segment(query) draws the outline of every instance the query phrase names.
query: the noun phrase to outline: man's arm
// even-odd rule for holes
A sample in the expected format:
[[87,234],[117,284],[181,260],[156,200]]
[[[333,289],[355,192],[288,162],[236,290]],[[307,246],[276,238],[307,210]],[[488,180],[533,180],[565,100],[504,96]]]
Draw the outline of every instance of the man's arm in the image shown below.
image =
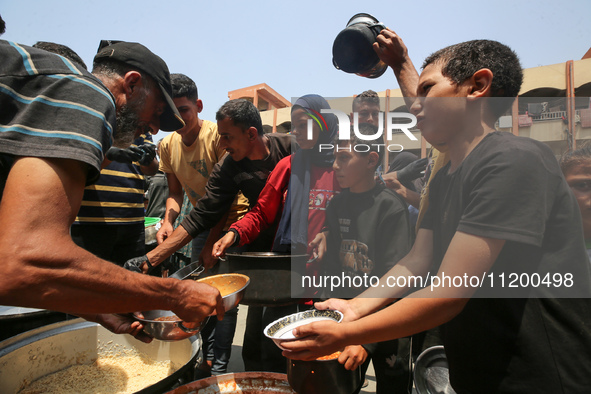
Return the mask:
[[[477,288],[470,287],[452,287],[438,287],[432,291],[429,287],[422,289],[382,310],[358,320],[340,324],[316,323],[296,328],[295,333],[301,340],[282,344],[289,350],[283,354],[289,358],[311,360],[323,354],[327,354],[348,345],[369,343],[403,337],[427,330],[445,323],[460,313]],[[438,277],[444,275],[452,277],[476,276],[481,277],[490,270],[504,245],[504,240],[480,237],[460,232],[456,232],[451,242],[438,273]],[[371,288],[368,293],[376,290]]]
[[226,223],[228,219],[228,212],[215,226],[211,228],[208,236],[199,257],[199,262],[204,266],[207,271],[216,265],[219,257],[214,256],[213,252],[214,246],[220,238]]
[[[238,191],[237,187],[234,182],[231,172],[225,171],[223,167],[218,162],[214,167],[206,186],[206,195],[199,200],[194,208],[183,221],[164,242],[151,251],[146,255],[148,259],[153,266],[157,265],[176,251],[187,244],[201,232],[209,229],[216,225],[224,216],[228,211]],[[232,158],[226,157],[223,163]]]
[[0,224],[4,230],[0,234],[0,249],[4,253],[3,273],[0,277],[0,304],[50,309],[75,314],[122,313],[154,309],[171,310],[185,321],[200,321],[217,309],[219,314],[224,314],[219,291],[208,286],[198,286],[195,282],[164,279],[133,273],[101,259],[74,244],[68,231],[79,209],[86,179],[86,166],[78,161],[61,159],[46,159],[25,157],[16,159],[7,179],[0,207]]
[[157,235],[157,242],[160,244],[174,232],[174,223],[178,216],[182,208],[183,194],[183,190],[182,185],[174,173],[167,173],[167,179],[169,195],[166,201],[166,207],[165,216]]

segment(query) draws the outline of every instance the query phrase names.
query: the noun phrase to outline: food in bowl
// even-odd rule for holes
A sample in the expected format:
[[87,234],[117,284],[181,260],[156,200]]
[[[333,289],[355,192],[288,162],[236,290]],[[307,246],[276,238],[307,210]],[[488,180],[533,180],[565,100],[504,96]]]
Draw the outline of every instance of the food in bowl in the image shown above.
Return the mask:
[[320,361],[324,361],[336,359],[339,357],[342,352],[340,351],[338,351],[331,354],[319,357],[315,360]]
[[249,280],[247,276],[239,274],[219,274],[221,275],[216,275],[199,279],[197,281],[201,283],[204,283],[216,288],[220,291],[221,296],[223,297],[240,290],[243,289]]
[[264,330],[264,335],[273,340],[278,347],[284,350],[286,350],[281,346],[282,342],[294,340],[293,329],[300,326],[309,324],[318,321],[331,320],[339,323],[343,320],[343,315],[341,312],[334,310],[316,310],[314,309],[297,313],[283,317],[269,324]]
[[114,351],[100,355],[94,363],[85,365],[75,365],[40,378],[27,385],[17,393],[22,394],[57,393],[69,394],[90,393],[102,393],[121,394],[134,393],[154,384],[174,373],[177,369],[170,360],[162,361],[156,361],[144,354],[130,348],[120,348]]
[[165,316],[159,317],[153,320],[157,321],[183,321],[175,315],[170,315],[172,316]]

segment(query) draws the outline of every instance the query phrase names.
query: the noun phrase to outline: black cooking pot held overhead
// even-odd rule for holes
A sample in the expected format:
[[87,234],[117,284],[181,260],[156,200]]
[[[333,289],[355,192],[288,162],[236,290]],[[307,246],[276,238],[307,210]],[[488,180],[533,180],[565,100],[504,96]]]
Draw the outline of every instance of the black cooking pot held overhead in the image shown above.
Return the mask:
[[379,22],[376,18],[369,14],[364,13],[360,13],[353,16],[347,24],[345,29],[340,32],[334,40],[332,51],[333,55],[333,65],[338,69],[361,76],[369,78],[376,78],[382,75],[388,67],[384,62],[379,59],[372,46],[381,30],[385,29],[385,25]]

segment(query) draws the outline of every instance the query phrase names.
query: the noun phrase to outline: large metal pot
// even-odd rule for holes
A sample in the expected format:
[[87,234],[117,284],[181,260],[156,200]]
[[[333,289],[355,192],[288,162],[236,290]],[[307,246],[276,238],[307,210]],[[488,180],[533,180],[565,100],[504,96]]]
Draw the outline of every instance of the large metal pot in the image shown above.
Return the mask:
[[276,306],[295,304],[303,297],[305,292],[302,286],[302,276],[306,270],[307,255],[291,255],[282,253],[266,252],[244,252],[242,253],[227,253],[226,258],[228,265],[228,272],[244,274],[250,278],[250,284],[245,290],[241,304],[256,306]]
[[289,384],[297,393],[312,394],[353,394],[362,384],[360,366],[353,370],[348,370],[336,359],[307,361],[295,360],[288,360],[287,375]]
[[418,357],[415,364],[414,373],[414,381],[417,394],[433,394],[437,393],[450,394],[456,394],[451,385],[449,379],[449,372],[447,359],[444,347],[440,345],[431,347],[423,351]]
[[240,373],[231,373],[212,377],[196,381],[180,387],[167,394],[185,394],[208,393],[231,394],[241,393],[244,394],[262,394],[266,393],[281,394],[295,394],[289,385],[285,374],[262,372],[244,372]]
[[30,331],[0,342],[0,386],[2,393],[11,394],[18,392],[25,382],[29,382],[51,373],[59,371],[76,364],[90,364],[99,354],[98,350],[107,351],[120,347],[133,348],[157,361],[170,360],[180,368],[168,377],[138,392],[143,394],[152,393],[160,393],[179,384],[192,380],[195,362],[200,354],[201,340],[198,335],[181,341],[173,342],[154,341],[148,345],[128,335],[116,335],[97,324],[78,319],[69,321],[53,324]]
[[62,312],[58,312],[40,309],[10,306],[0,306],[0,341],[1,341],[27,331],[49,324],[75,318]]

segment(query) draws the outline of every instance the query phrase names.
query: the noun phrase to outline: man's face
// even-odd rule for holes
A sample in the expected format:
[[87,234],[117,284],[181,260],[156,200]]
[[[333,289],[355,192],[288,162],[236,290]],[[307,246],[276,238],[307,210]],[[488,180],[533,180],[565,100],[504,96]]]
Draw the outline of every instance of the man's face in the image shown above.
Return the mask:
[[233,121],[229,118],[226,118],[217,122],[218,126],[218,133],[220,136],[220,147],[228,152],[234,161],[239,161],[249,156],[252,151],[253,144],[252,143],[256,136],[250,129],[244,131],[241,127],[234,125]]
[[333,169],[337,180],[341,188],[350,188],[352,192],[356,192],[356,187],[365,184],[368,176],[368,168],[370,167],[368,163],[368,155],[362,155],[348,150],[352,147],[348,141],[342,141],[335,150],[335,159],[333,163]]
[[[317,122],[309,116],[303,108],[298,108],[291,113],[292,130],[291,132],[295,137],[297,142],[301,149],[312,149],[318,140],[320,133],[320,128]],[[308,120],[312,119],[312,137],[308,139]]]
[[417,97],[410,110],[417,118],[417,126],[426,140],[441,151],[446,151],[458,131],[462,129],[469,116],[480,115],[467,113],[466,105],[467,89],[466,84],[456,84],[441,73],[441,66],[438,62],[427,65],[420,76],[417,91]]
[[121,105],[117,110],[117,128],[114,137],[114,146],[125,148],[129,146],[134,140],[142,134],[149,132],[153,134],[157,134],[160,124],[159,116],[164,112],[165,102],[161,92],[157,87],[151,88],[146,88],[142,85],[137,85],[134,92],[125,104]]
[[571,167],[565,175],[566,181],[571,188],[577,200],[581,213],[583,221],[585,239],[591,239],[591,159],[588,161]]
[[179,112],[182,118],[185,123],[185,127],[176,131],[175,132],[183,136],[198,129],[199,119],[198,115],[203,108],[202,102],[198,98],[195,102],[186,97],[179,97],[177,98],[173,98],[175,105]]
[[[380,109],[379,105],[373,104],[366,102],[362,101],[358,104],[355,104],[353,108],[353,112],[358,114],[358,124],[365,123],[369,123],[379,128]],[[351,120],[353,120],[353,115],[351,115]]]

